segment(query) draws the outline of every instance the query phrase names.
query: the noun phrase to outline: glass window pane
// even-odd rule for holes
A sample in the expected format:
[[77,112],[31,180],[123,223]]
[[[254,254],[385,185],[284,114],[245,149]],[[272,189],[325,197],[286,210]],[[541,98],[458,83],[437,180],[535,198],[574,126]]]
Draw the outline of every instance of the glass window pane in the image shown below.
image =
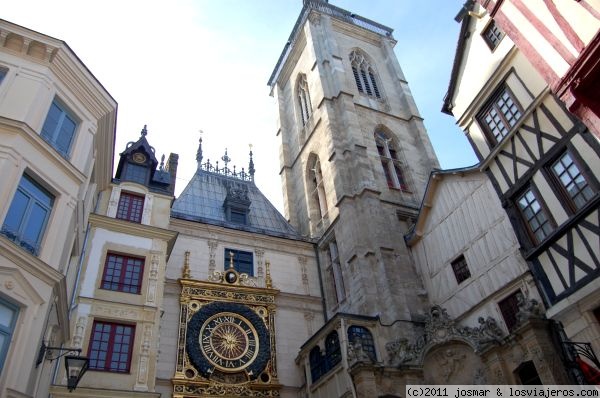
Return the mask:
[[19,231],[21,225],[30,199],[28,195],[19,190],[18,189],[11,204],[3,224],[3,229],[7,230],[15,234]]
[[41,207],[38,203],[34,203],[31,209],[31,211],[27,220],[27,224],[24,226],[22,240],[26,242],[30,242],[34,246],[38,244],[41,237],[41,233],[47,218],[48,212],[45,208]]
[[11,328],[13,324],[14,318],[16,314],[15,310],[5,305],[1,302],[0,303],[0,325],[3,327],[7,328]]
[[62,112],[56,103],[53,102],[50,108],[43,127],[42,130],[42,136],[51,141],[55,140],[54,139],[57,128]]

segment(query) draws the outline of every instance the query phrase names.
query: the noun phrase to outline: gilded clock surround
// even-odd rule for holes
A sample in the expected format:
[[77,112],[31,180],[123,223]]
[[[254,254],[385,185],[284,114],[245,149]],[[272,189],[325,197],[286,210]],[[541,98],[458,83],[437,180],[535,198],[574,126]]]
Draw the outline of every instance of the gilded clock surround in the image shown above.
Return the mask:
[[239,278],[234,284],[222,279],[218,282],[208,282],[191,279],[189,273],[184,272],[184,279],[179,280],[181,286],[178,349],[175,374],[173,380],[173,398],[194,397],[235,397],[239,396],[258,397],[278,397],[281,385],[277,381],[274,317],[275,311],[275,296],[278,291],[270,288],[260,288],[241,285]]

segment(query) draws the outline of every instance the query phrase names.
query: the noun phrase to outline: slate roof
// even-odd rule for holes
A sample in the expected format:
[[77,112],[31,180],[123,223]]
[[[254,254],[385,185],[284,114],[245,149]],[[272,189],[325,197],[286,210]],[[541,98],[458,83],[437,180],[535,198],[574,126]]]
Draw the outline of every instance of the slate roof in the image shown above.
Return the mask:
[[[205,223],[234,229],[299,240],[303,239],[262,193],[252,180],[246,180],[224,175],[218,172],[212,172],[199,167],[186,187],[174,202],[171,209],[171,216],[175,218]],[[245,191],[250,202],[249,210],[246,224],[239,224],[227,220],[224,204],[228,193],[228,186]]]

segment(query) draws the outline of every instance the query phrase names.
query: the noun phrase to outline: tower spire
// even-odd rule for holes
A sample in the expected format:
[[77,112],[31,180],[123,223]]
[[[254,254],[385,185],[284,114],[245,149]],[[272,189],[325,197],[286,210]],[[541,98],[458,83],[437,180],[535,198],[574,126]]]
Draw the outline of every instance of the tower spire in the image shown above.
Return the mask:
[[197,164],[197,168],[200,170],[203,157],[202,150],[202,137],[203,131],[201,130],[199,130],[200,136],[199,140],[199,144],[196,156]]
[[249,162],[249,166],[248,170],[250,175],[251,180],[254,181],[254,177],[255,171],[253,159],[252,144],[249,144],[250,151],[249,154],[250,158]]

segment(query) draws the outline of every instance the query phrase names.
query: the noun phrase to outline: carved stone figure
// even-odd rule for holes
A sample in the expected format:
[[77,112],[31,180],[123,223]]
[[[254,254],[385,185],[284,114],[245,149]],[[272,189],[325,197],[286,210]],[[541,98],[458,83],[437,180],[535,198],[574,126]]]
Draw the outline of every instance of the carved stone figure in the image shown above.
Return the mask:
[[534,299],[528,299],[521,293],[517,293],[517,303],[519,311],[516,315],[518,324],[521,324],[526,321],[533,318],[544,318],[544,311],[538,301]]
[[356,339],[353,341],[349,342],[348,349],[348,360],[350,363],[357,362],[372,362],[372,360],[364,349],[360,340],[361,339]]

